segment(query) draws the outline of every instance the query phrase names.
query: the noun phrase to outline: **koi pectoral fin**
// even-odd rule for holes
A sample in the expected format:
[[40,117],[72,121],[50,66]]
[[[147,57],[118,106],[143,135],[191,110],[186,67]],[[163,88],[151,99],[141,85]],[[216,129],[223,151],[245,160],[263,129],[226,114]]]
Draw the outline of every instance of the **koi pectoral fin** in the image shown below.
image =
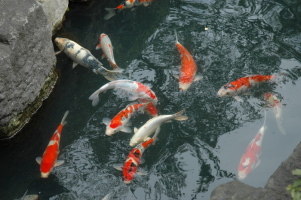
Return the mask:
[[61,50],[57,52],[56,51],[55,55],[61,54],[60,53],[64,50]]
[[123,126],[121,129],[122,132],[128,133],[132,133],[132,132],[131,128],[127,127],[128,126]]
[[97,50],[101,49],[101,45],[99,43],[96,47],[96,51]]
[[65,161],[63,160],[57,160],[55,163],[54,167],[55,165],[55,167],[58,166],[62,165]]
[[203,78],[203,76],[197,75],[199,76],[195,76],[194,81],[194,82],[199,81],[201,81]]
[[41,157],[37,157],[36,160],[37,163],[40,164],[41,164],[42,158]]
[[123,167],[123,164],[114,164],[113,167],[118,170],[122,171]]
[[140,168],[137,172],[138,175],[147,175],[148,173],[141,169]]
[[238,101],[241,102],[243,102],[243,99],[242,98],[238,96],[234,96],[233,98]]
[[74,69],[78,64],[79,63],[73,62],[72,68]]
[[106,117],[105,118],[104,117],[102,121],[105,125],[109,125],[111,121],[112,120]]

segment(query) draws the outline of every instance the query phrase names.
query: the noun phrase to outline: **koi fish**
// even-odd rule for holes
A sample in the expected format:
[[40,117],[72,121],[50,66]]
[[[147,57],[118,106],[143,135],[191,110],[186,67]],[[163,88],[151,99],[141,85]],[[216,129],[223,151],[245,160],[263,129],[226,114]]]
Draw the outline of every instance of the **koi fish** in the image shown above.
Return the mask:
[[247,94],[250,88],[255,86],[261,83],[269,81],[274,79],[276,77],[273,75],[253,75],[251,76],[247,76],[234,81],[229,83],[225,85],[220,88],[217,94],[220,97],[234,97],[236,100],[241,101],[243,100],[237,95],[242,94]]
[[176,47],[181,56],[181,64],[180,75],[179,77],[175,75],[174,75],[178,80],[179,78],[179,89],[182,91],[186,91],[190,86],[192,82],[200,80],[201,78],[200,76],[196,76],[197,68],[196,64],[190,53],[189,53],[187,49],[178,42],[177,34],[175,31],[176,43]]
[[132,131],[128,126],[132,125],[129,122],[130,118],[137,112],[142,112],[148,108],[147,105],[153,103],[135,103],[137,104],[132,104],[127,106],[126,108],[121,111],[111,120],[109,118],[105,118],[103,119],[103,123],[107,125],[105,134],[109,136],[110,136],[120,131],[128,133],[131,133]]
[[67,56],[73,60],[73,68],[74,68],[79,64],[85,67],[90,69],[96,74],[100,74],[110,81],[116,80],[117,78],[116,72],[117,73],[123,72],[121,68],[118,68],[113,70],[109,70],[103,67],[103,64],[99,61],[92,55],[90,51],[84,48],[75,42],[66,38],[62,38],[58,37],[55,40],[56,45],[57,45],[60,50],[60,51],[56,53],[56,55],[62,52],[63,51]]
[[260,157],[261,151],[261,147],[264,135],[266,128],[265,124],[266,120],[266,112],[264,109],[265,117],[263,125],[253,139],[249,144],[245,152],[242,156],[240,160],[240,162],[238,166],[238,178],[242,180],[242,179],[246,178],[247,175],[260,164],[259,155]]
[[105,10],[109,13],[103,17],[105,18],[103,19],[107,20],[114,16],[117,13],[115,12],[120,12],[122,10],[126,9],[130,9],[134,10],[134,6],[137,6],[144,5],[145,7],[149,5],[150,3],[151,2],[155,0],[125,0],[125,1],[115,8],[105,8]]
[[130,98],[129,96],[129,101],[133,101],[137,99],[142,102],[150,102],[156,105],[158,100],[154,92],[146,86],[143,84],[139,82],[130,80],[115,80],[117,81],[113,81],[106,84],[101,87],[90,96],[89,99],[92,100],[92,105],[95,106],[99,103],[99,94],[106,91],[110,89],[120,89],[131,94]]
[[183,121],[188,119],[188,117],[182,115],[184,111],[185,110],[183,110],[179,112],[171,115],[161,115],[154,117],[146,122],[143,126],[138,129],[134,127],[134,131],[135,133],[131,139],[129,145],[133,147],[134,146],[140,142],[142,142],[148,140],[149,138],[148,136],[155,132],[159,131],[160,127],[162,123],[167,122],[174,119],[174,120]]
[[286,135],[286,132],[283,126],[282,125],[281,118],[282,120],[282,105],[279,100],[274,94],[270,93],[264,93],[263,96],[264,100],[269,106],[273,108],[277,124],[278,127],[282,134]]
[[107,34],[102,33],[99,38],[99,43],[96,47],[96,51],[97,50],[101,48],[103,52],[103,54],[102,58],[105,57],[106,57],[108,61],[113,68],[114,69],[120,69],[117,65],[115,61],[113,51],[113,47],[110,39]]
[[157,136],[159,132],[158,130],[153,137],[154,138],[149,138],[145,141],[139,144],[133,149],[131,151],[127,157],[125,162],[122,167],[118,165],[114,165],[114,169],[115,168],[118,170],[122,170],[123,174],[123,178],[125,183],[128,184],[131,182],[136,174],[136,173],[140,175],[146,175],[146,173],[141,171],[138,171],[138,168],[141,161],[141,158],[144,152],[149,146],[153,144],[154,146],[156,139],[157,141]]
[[58,166],[64,163],[64,160],[57,160],[57,159],[59,152],[59,147],[60,139],[62,131],[63,126],[67,123],[65,120],[68,115],[69,111],[66,111],[60,124],[57,128],[50,140],[50,141],[42,157],[37,157],[36,160],[38,164],[40,164],[41,177],[43,178],[47,178],[53,168],[54,167]]

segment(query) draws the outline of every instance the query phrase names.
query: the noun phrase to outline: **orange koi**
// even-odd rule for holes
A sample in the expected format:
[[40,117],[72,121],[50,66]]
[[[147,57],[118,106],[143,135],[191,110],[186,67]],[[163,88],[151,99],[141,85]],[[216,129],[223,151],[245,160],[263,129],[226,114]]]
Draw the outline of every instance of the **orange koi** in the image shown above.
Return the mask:
[[232,96],[233,97],[239,101],[241,101],[243,100],[239,97],[237,96],[240,94],[246,94],[249,90],[251,88],[261,83],[269,81],[274,79],[276,77],[273,75],[251,75],[253,76],[249,76],[238,79],[225,85],[220,88],[217,94],[220,97],[228,97]]
[[53,168],[54,167],[58,166],[64,163],[64,161],[62,160],[57,160],[57,159],[59,152],[59,147],[60,139],[62,131],[63,126],[67,123],[65,120],[68,115],[69,111],[66,111],[60,124],[57,128],[50,140],[50,141],[42,157],[37,157],[36,160],[40,165],[41,177],[43,178],[47,178]]
[[247,175],[260,164],[259,155],[260,157],[261,151],[261,147],[264,135],[266,128],[265,124],[266,120],[266,110],[265,112],[265,117],[263,126],[260,129],[253,139],[249,144],[245,152],[241,158],[238,167],[238,178],[242,180],[242,179],[246,178]]
[[132,125],[129,122],[130,118],[137,112],[141,111],[142,113],[145,109],[148,113],[153,114],[154,112],[154,105],[151,103],[136,103],[134,104],[128,105],[126,108],[121,111],[111,120],[107,118],[105,118],[103,119],[103,123],[107,125],[105,134],[109,136],[110,136],[120,131],[128,133],[131,133],[132,131],[128,126]]
[[176,41],[176,47],[181,56],[181,64],[180,75],[179,77],[175,76],[175,77],[179,79],[179,89],[183,91],[187,90],[190,86],[192,82],[202,79],[198,76],[196,76],[197,68],[196,64],[193,58],[186,48],[179,43],[178,40],[176,32],[175,31]]

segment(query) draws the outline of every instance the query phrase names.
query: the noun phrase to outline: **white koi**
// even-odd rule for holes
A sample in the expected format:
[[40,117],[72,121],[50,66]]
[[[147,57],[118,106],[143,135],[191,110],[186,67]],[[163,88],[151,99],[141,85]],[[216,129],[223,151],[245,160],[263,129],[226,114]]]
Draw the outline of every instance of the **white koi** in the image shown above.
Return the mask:
[[180,121],[187,120],[188,118],[187,116],[183,116],[182,113],[185,111],[183,110],[179,112],[171,115],[161,115],[154,117],[146,122],[143,126],[138,129],[136,127],[134,130],[135,134],[134,135],[131,139],[130,142],[130,146],[132,146],[132,147],[141,142],[143,142],[149,139],[149,137],[152,133],[156,131],[156,132],[159,131],[160,127],[162,123],[167,122],[174,119]]

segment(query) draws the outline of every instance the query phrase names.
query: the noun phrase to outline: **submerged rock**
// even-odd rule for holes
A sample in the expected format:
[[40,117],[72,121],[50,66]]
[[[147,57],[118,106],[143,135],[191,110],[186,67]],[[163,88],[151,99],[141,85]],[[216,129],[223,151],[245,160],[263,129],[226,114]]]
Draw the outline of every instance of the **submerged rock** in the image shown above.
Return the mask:
[[264,188],[255,188],[238,181],[232,181],[228,183],[223,184],[214,189],[211,195],[211,200],[256,200],[260,199],[263,200],[287,200],[292,199],[289,192],[285,188],[290,184],[291,184],[300,177],[292,175],[292,170],[300,168],[301,152],[301,143],[300,143],[295,149],[293,153],[282,163],[269,179],[267,183]]
[[54,72],[54,66],[56,62],[52,41],[52,27],[48,20],[46,15],[40,3],[33,0],[21,1],[1,0],[0,3],[0,92],[0,137],[9,137],[13,135],[17,132],[28,122],[30,118],[40,106],[43,100],[48,97],[58,76]]

